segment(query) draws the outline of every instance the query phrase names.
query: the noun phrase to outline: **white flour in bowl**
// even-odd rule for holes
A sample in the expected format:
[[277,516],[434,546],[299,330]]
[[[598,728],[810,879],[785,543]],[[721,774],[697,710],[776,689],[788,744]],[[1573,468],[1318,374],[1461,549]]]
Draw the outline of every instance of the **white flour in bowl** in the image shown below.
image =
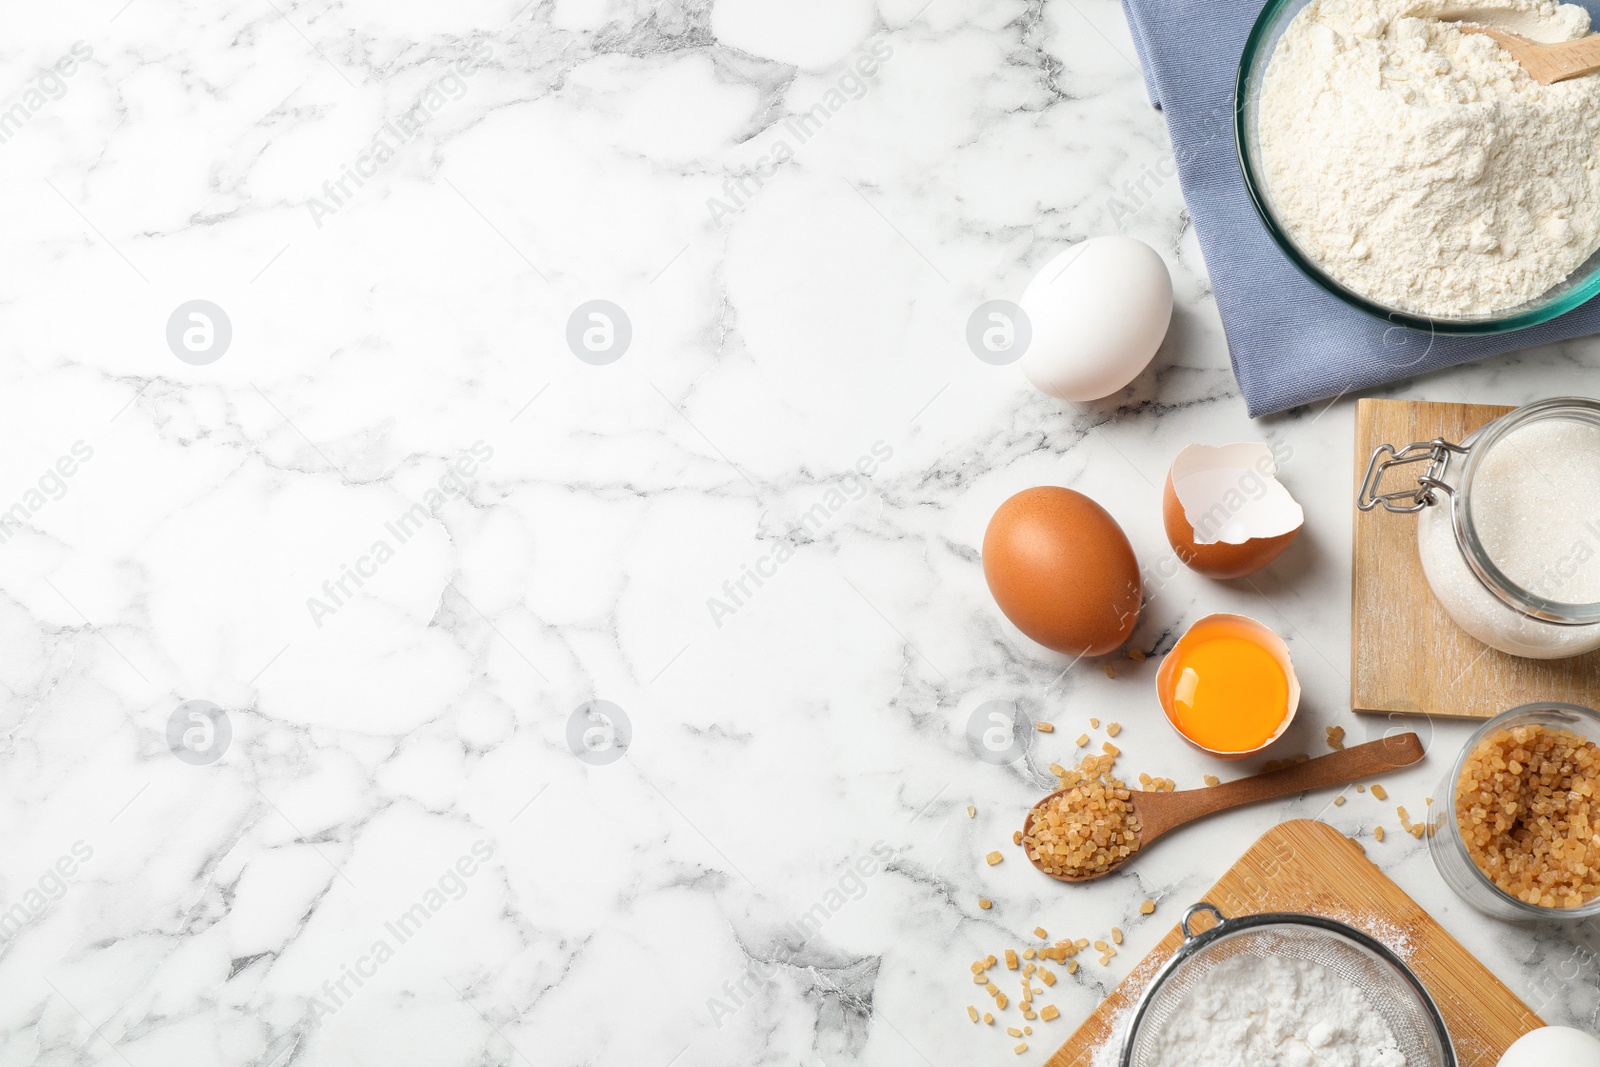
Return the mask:
[[1588,14],[1575,5],[1536,0],[1499,0],[1483,5],[1442,0],[1314,0],[1284,29],[1262,83],[1258,129],[1261,162],[1275,211],[1297,244],[1335,280],[1378,303],[1439,318],[1486,314],[1526,304],[1564,280],[1600,246],[1600,74],[1541,87],[1494,41],[1439,19],[1468,17],[1545,41],[1573,39],[1589,31]]
[[1403,1067],[1408,1064],[1388,1024],[1360,988],[1321,965],[1294,957],[1239,955],[1220,963],[1206,974],[1153,1036],[1154,1063],[1167,1067]]

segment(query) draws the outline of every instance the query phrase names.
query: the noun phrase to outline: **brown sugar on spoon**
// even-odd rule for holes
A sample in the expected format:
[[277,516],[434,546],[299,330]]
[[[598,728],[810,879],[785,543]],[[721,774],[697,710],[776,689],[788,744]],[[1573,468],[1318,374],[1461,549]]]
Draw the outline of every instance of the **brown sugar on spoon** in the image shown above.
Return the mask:
[[1231,808],[1365,778],[1415,764],[1425,757],[1424,747],[1417,733],[1407,733],[1379,739],[1314,759],[1290,762],[1290,766],[1220,785],[1181,791],[1131,791],[1111,774],[1111,762],[1119,753],[1108,742],[1102,755],[1088,757],[1074,772],[1057,771],[1063,786],[1033,806],[1024,820],[1023,841],[1028,858],[1044,873],[1061,881],[1080,882],[1105,876],[1164,835],[1197,820]]
[[1087,755],[1075,768],[1060,773],[1061,790],[1036,811],[1021,842],[1028,857],[1044,872],[1056,877],[1080,878],[1103,873],[1124,862],[1139,847],[1140,823],[1131,806],[1131,790],[1113,774],[1114,754]]

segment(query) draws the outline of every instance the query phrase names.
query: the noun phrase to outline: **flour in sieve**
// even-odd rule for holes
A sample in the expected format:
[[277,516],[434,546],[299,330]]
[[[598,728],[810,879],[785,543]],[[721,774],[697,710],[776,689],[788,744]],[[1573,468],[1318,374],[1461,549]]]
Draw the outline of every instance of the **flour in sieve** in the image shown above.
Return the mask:
[[1407,1067],[1391,1028],[1359,987],[1318,963],[1291,957],[1241,955],[1225,960],[1207,972],[1153,1036],[1153,1062],[1161,1067],[1317,1067]]
[[1600,246],[1600,77],[1583,77],[1544,87],[1533,81],[1500,46],[1485,36],[1466,34],[1439,15],[1496,24],[1546,42],[1575,38],[1587,32],[1590,19],[1582,8],[1549,0],[1496,0],[1489,6],[1451,0],[1314,0],[1291,21],[1276,46],[1261,88],[1259,125],[1260,155],[1272,203],[1295,241],[1332,277],[1371,300],[1435,317],[1485,314],[1526,304],[1563,281]]

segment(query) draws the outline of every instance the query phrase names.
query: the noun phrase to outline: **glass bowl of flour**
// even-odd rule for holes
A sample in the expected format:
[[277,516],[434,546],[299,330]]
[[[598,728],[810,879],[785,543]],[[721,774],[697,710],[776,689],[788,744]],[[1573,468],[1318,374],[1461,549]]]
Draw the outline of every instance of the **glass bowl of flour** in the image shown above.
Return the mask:
[[1492,24],[1544,42],[1572,39],[1589,32],[1589,15],[1581,6],[1537,0],[1268,0],[1245,45],[1236,90],[1236,136],[1241,169],[1252,200],[1275,243],[1314,282],[1351,305],[1395,324],[1442,333],[1487,334],[1526,328],[1556,318],[1600,293],[1600,74],[1541,87],[1491,38],[1461,32],[1459,21]]
[[[1129,1020],[1121,1046],[1120,1067],[1416,1067],[1457,1067],[1453,1044],[1434,1001],[1412,971],[1392,951],[1360,930],[1320,916],[1290,913],[1268,913],[1228,919],[1209,902],[1191,906],[1180,924],[1186,940],[1149,984]],[[1196,934],[1193,922],[1202,911],[1217,920],[1209,929]]]

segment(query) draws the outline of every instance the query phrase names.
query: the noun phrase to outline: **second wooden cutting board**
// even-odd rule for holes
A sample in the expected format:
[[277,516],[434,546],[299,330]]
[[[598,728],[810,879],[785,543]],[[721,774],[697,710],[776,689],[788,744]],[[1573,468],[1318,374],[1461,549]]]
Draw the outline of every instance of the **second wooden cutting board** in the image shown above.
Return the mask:
[[[1364,930],[1399,953],[1435,999],[1454,1043],[1458,1061],[1464,1067],[1488,1067],[1517,1037],[1544,1024],[1541,1019],[1367,858],[1359,847],[1332,826],[1307,819],[1282,823],[1263,836],[1203,897],[1229,916],[1281,911],[1324,915]],[[1175,926],[1047,1063],[1047,1067],[1095,1067],[1097,1049],[1113,1040],[1118,1018],[1137,1001],[1151,975],[1182,943],[1182,934]],[[1175,902],[1167,906],[1180,914],[1183,906]]]

